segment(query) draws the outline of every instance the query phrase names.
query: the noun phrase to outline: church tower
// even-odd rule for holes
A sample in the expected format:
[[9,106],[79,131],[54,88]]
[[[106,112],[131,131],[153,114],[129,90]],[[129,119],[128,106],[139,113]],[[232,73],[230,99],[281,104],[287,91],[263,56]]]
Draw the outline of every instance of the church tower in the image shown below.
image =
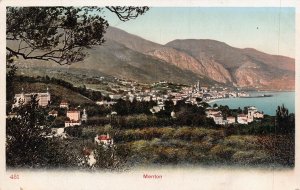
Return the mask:
[[87,121],[87,117],[86,110],[84,108],[81,120],[86,122]]

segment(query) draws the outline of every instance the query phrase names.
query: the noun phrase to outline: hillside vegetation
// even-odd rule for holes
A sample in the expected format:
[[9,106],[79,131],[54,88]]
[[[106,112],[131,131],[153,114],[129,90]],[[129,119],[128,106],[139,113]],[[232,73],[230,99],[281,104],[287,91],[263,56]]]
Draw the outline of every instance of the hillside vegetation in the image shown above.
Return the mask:
[[24,89],[24,93],[39,92],[46,92],[48,87],[50,93],[52,97],[52,101],[59,102],[61,101],[59,100],[65,99],[75,104],[79,104],[94,103],[93,101],[82,95],[67,88],[60,85],[53,84],[49,83],[35,82],[15,81],[15,91],[16,93],[20,93],[22,92],[22,88]]
[[[29,60],[22,60],[22,65],[26,62],[26,67],[31,68],[49,68],[58,70],[65,69],[76,69],[86,73],[97,73],[100,75],[106,74],[114,77],[123,78],[140,82],[145,82],[150,83],[158,81],[166,80],[170,82],[185,84],[192,84],[199,80],[202,85],[208,85],[219,84],[239,87],[247,89],[274,90],[295,90],[295,59],[283,56],[273,55],[267,54],[251,48],[242,49],[233,47],[225,43],[216,40],[196,39],[174,40],[164,45],[157,44],[113,27],[110,27],[105,35],[106,42],[101,46],[94,46],[87,50],[88,55],[84,61],[70,65],[58,66],[57,64],[49,62],[45,63]],[[14,42],[9,42],[8,46],[14,46]]]

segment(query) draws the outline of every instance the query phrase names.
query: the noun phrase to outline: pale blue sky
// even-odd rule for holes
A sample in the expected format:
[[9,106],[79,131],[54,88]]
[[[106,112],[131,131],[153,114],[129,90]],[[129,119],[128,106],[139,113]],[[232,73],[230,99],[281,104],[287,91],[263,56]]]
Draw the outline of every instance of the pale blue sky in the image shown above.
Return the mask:
[[134,20],[124,22],[120,21],[113,15],[109,14],[107,15],[110,25],[124,30],[130,33],[135,34],[149,40],[162,44],[164,44],[175,39],[212,39],[224,42],[232,46],[242,48],[250,47],[267,53],[283,55],[291,57],[295,56],[295,8],[282,8],[278,7],[274,8],[244,8],[198,7],[167,7],[151,8],[146,14]]

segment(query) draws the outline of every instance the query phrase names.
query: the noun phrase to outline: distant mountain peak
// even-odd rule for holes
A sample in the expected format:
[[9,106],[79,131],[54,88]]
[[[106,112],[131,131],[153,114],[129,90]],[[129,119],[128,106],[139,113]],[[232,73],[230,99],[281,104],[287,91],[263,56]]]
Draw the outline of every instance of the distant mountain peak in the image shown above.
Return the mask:
[[269,88],[272,89],[294,89],[295,69],[294,59],[283,56],[272,55],[261,52],[253,48],[244,48],[244,49],[233,47],[223,42],[212,39],[175,39],[163,45],[158,44],[116,28],[110,27],[107,32],[106,37],[124,45],[128,48],[140,53],[152,56],[169,64],[177,67],[183,70],[187,70],[201,77],[206,77],[218,82],[226,84],[236,85],[239,87],[249,87],[261,89]]
[[[249,88],[269,90],[277,90],[281,89],[288,90],[294,90],[295,86],[295,60],[291,58],[283,56],[273,55],[261,52],[253,48],[235,48],[223,42],[211,39],[176,39],[163,45],[147,40],[114,27],[109,27],[105,35],[106,41],[102,46],[97,46],[87,50],[89,55],[82,63],[74,64],[68,67],[79,69],[89,69],[94,72],[106,73],[108,75],[144,82],[153,82],[163,80],[179,83],[192,84],[199,80],[205,85],[221,84],[243,88]],[[33,64],[40,68],[41,64],[32,62]]]

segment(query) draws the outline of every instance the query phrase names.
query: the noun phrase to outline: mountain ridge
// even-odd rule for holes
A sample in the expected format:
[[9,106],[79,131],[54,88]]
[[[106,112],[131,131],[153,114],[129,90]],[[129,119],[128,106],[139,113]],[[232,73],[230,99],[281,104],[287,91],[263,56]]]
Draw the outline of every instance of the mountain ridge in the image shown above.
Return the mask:
[[[100,46],[95,46],[86,50],[88,54],[85,60],[79,63],[72,64],[71,66],[63,66],[69,68],[84,69],[88,69],[113,76],[143,82],[154,82],[164,80],[177,83],[192,84],[199,80],[204,85],[222,84],[226,86],[233,86],[241,88],[249,88],[263,90],[294,90],[295,86],[295,59],[284,56],[276,55],[271,55],[257,50],[253,48],[237,48],[216,40],[206,39],[176,39],[167,43],[162,45],[113,27],[109,27],[105,35],[106,42]],[[52,64],[42,64],[38,61],[26,60],[32,67],[44,65],[54,67],[58,65]]]
[[[229,71],[232,77],[232,81],[234,81],[238,87],[244,87],[249,86],[262,88],[270,86],[277,89],[286,88],[293,89],[295,70],[294,59],[283,56],[272,55],[261,52],[252,48],[243,49],[232,47],[222,42],[221,43],[209,40],[198,40],[175,40],[165,44],[178,50],[184,51],[191,55],[197,59],[203,59],[203,57],[210,57]],[[277,85],[278,81],[273,78],[287,80],[288,84]]]
[[[285,56],[271,55],[257,50],[253,48],[239,48],[233,47],[226,43],[210,39],[175,39],[163,45],[153,42],[112,27],[111,26],[105,37],[122,44],[129,48],[144,54],[150,55],[182,69],[191,71],[197,75],[205,76],[219,83],[228,84],[239,87],[249,87],[261,89],[269,88],[277,90],[284,89],[294,89],[294,76],[295,70],[294,59]],[[290,83],[288,85],[277,85],[278,81],[272,78],[286,80]]]

